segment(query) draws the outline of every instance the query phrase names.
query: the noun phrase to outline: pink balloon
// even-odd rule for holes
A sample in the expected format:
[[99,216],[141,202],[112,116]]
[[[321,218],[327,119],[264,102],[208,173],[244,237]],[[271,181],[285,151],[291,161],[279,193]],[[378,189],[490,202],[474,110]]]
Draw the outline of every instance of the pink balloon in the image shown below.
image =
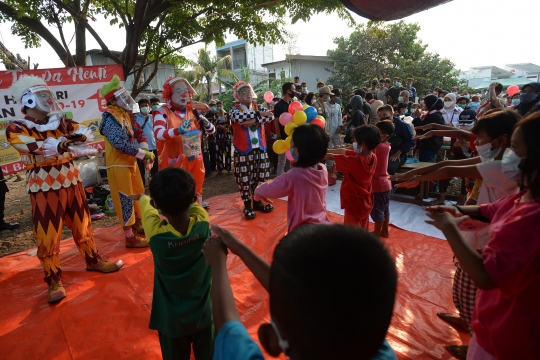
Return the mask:
[[285,155],[286,159],[287,159],[292,162],[295,162],[289,149],[287,149],[287,152],[286,150]]
[[284,126],[292,121],[292,115],[290,114],[291,113],[285,112],[281,114],[279,118],[279,121],[282,126]]
[[273,100],[274,96],[274,94],[272,92],[268,91],[264,94],[264,100],[268,103],[269,103]]

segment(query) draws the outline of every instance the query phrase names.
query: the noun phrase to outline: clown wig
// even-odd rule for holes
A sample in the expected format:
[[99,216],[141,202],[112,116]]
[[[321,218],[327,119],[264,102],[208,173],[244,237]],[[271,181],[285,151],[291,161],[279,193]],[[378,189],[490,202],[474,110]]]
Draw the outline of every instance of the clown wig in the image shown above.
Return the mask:
[[192,97],[197,94],[196,93],[195,91],[188,81],[184,78],[180,77],[175,77],[171,76],[166,79],[166,80],[163,85],[163,91],[161,95],[163,99],[167,100],[165,101],[170,101],[173,93],[173,85],[178,82],[182,82],[187,86],[189,95],[191,97]]
[[40,77],[29,75],[22,75],[17,82],[14,83],[11,87],[11,92],[13,96],[16,101],[20,102],[24,93],[30,88],[34,86],[41,85],[47,86],[46,82]]
[[254,100],[255,98],[256,100],[257,96],[249,82],[240,81],[238,82],[237,82],[233,88],[233,91],[234,99],[239,102],[238,93],[242,88],[249,87],[251,90],[252,96]]

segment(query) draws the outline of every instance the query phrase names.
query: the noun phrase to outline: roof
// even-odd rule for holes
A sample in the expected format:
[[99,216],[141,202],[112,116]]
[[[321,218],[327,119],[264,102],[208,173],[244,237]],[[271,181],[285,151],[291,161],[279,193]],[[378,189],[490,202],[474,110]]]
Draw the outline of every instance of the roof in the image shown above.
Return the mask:
[[246,40],[242,39],[239,39],[234,41],[226,43],[222,46],[220,47],[216,47],[216,51],[225,50],[230,48],[236,46],[247,44]]
[[529,63],[520,63],[518,64],[508,64],[506,65],[507,67],[515,69],[524,71],[528,73],[540,73],[540,66],[535,64]]
[[271,62],[269,63],[261,64],[261,66],[266,67],[280,63],[282,63],[290,59],[290,60],[307,61],[314,61],[331,62],[331,58],[329,56],[325,56],[303,55],[288,55],[286,56],[289,58],[278,61]]
[[504,89],[512,85],[516,85],[520,86],[531,83],[531,79],[525,78],[512,78],[508,79],[501,79],[485,81],[482,82],[473,88],[475,88],[475,90],[486,89],[488,88],[490,84],[494,82],[498,82],[502,84]]

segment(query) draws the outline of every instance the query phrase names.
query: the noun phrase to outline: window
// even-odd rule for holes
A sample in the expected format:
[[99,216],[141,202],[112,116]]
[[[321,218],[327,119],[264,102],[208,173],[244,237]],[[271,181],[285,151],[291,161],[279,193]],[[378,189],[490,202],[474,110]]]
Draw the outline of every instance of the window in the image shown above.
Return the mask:
[[280,74],[280,78],[283,79],[285,78],[285,71],[281,71]]

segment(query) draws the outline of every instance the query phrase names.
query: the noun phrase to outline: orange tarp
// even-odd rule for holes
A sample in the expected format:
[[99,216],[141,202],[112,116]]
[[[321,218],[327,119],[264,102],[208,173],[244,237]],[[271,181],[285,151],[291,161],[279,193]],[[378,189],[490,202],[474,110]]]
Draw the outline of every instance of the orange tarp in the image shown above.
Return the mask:
[[[110,358],[161,359],[157,332],[148,329],[153,287],[153,264],[150,249],[125,249],[122,227],[116,226],[96,231],[96,240],[101,254],[110,259],[122,258],[126,264],[118,273],[106,274],[85,271],[84,261],[71,240],[61,241],[61,256],[64,284],[69,296],[56,306],[46,303],[46,285],[43,281],[43,271],[36,256],[28,256],[26,251],[0,258],[0,292],[2,296],[0,336],[0,357],[6,359],[69,359]],[[443,346],[449,344],[460,344],[468,341],[468,335],[457,331],[437,318],[436,312],[455,312],[451,299],[452,276],[455,268],[452,262],[452,255],[447,242],[391,227],[391,238],[385,241],[395,258],[400,277],[394,317],[387,337],[400,359],[451,359]],[[276,244],[286,232],[286,201],[274,201],[275,211],[269,214],[258,214],[257,219],[248,221],[241,218],[242,203],[236,193],[210,199],[211,207],[209,211],[211,222],[228,228],[260,255],[270,261]],[[268,295],[236,256],[229,255],[228,268],[234,293],[243,322],[255,340],[259,323],[269,320]],[[330,213],[333,222],[343,222],[342,216]]]

